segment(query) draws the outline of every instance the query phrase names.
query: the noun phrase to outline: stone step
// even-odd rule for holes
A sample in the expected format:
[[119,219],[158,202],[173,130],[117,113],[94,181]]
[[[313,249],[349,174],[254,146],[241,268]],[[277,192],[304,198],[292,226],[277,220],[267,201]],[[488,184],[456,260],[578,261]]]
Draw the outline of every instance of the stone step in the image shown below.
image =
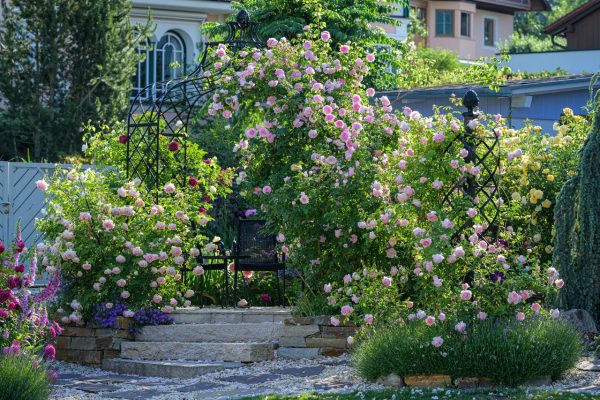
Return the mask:
[[190,324],[241,323],[248,323],[281,322],[286,319],[291,317],[291,309],[287,308],[271,307],[254,307],[246,309],[234,308],[225,308],[225,309],[210,307],[200,308],[192,307],[186,308],[177,308],[171,315],[175,324]]
[[271,360],[274,358],[274,351],[275,345],[271,343],[197,343],[175,342],[144,342],[136,341],[134,342],[123,342],[121,345],[121,358],[137,360],[199,360],[253,362]]
[[164,361],[131,360],[116,358],[114,359],[104,359],[102,365],[102,369],[122,374],[144,376],[153,376],[171,378],[190,379],[208,373],[222,370],[228,368],[236,368],[242,366],[242,363],[230,362],[201,362],[174,360]]
[[136,340],[144,342],[161,342],[166,341],[189,342],[222,342],[231,343],[240,342],[244,343],[249,342],[276,342],[281,335],[281,331],[283,327],[283,323],[266,323],[227,323],[183,324],[148,326],[144,327],[136,336]]

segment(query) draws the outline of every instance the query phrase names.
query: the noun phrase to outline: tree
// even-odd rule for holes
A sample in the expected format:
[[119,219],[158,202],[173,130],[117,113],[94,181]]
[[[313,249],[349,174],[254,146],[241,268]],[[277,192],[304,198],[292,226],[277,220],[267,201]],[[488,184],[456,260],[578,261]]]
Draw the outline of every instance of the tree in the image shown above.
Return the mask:
[[559,304],[563,308],[581,308],[586,310],[598,321],[600,317],[600,197],[598,193],[600,189],[600,93],[597,92],[593,115],[594,120],[592,128],[581,150],[579,165],[576,173],[563,187],[557,198],[557,203],[555,209],[555,242],[553,258],[554,264],[564,278],[566,290],[562,291]]
[[553,50],[560,50],[560,47],[554,44],[550,36],[544,33],[543,29],[547,25],[570,12],[588,0],[551,0],[552,10],[543,12],[520,12],[515,14],[514,25],[514,33],[510,39],[504,44],[503,49],[508,52],[513,53],[537,52]]
[[4,44],[0,56],[0,96],[5,102],[5,109],[0,114],[0,159],[24,158],[34,161],[57,161],[62,155],[74,153],[81,146],[81,125],[89,120],[111,122],[123,116],[128,107],[131,79],[144,52],[138,52],[138,47],[145,44],[151,30],[150,23],[134,26],[129,22],[130,0],[14,0],[3,4],[4,19],[0,24],[0,43]]

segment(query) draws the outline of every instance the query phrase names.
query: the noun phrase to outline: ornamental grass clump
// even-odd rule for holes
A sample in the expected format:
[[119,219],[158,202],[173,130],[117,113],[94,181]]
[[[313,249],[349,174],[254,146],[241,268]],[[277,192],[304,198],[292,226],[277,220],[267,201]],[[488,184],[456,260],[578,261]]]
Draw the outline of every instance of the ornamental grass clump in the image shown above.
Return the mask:
[[50,382],[48,378],[46,370],[40,362],[32,357],[22,356],[0,356],[0,400],[44,400],[49,399],[51,392]]
[[462,321],[447,321],[430,326],[424,321],[418,320],[403,324],[392,325],[380,330],[359,344],[354,355],[354,362],[360,374],[367,379],[374,379],[394,373],[400,376],[444,374],[453,378],[466,377],[475,377],[486,378],[505,385],[518,385],[530,379],[542,376],[549,376],[556,378],[575,365],[581,352],[580,340],[577,332],[564,321],[540,317],[521,322],[513,320],[489,320],[474,322],[468,326]]

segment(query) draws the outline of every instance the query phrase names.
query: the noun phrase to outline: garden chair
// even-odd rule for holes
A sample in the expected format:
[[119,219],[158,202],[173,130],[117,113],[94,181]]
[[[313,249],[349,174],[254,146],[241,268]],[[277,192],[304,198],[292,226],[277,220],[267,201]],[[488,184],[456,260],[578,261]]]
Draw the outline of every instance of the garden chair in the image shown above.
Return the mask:
[[[265,220],[237,219],[237,239],[234,244],[233,257],[235,263],[234,282],[234,298],[237,299],[237,281],[238,273],[242,271],[249,270],[257,272],[266,272],[271,271],[276,274],[278,297],[280,306],[284,306],[285,300],[286,273],[285,264],[285,256],[279,255],[276,249],[276,238],[274,234],[267,233],[262,229],[265,224]],[[282,275],[283,283],[283,294],[281,293],[280,282],[280,274]]]

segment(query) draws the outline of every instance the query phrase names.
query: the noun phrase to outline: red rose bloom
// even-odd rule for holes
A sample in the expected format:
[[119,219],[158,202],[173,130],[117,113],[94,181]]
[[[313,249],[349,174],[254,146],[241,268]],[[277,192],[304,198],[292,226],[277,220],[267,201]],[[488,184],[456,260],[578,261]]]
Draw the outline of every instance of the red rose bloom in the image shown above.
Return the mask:
[[198,213],[201,214],[207,214],[207,210],[203,207],[201,207],[198,209]]
[[190,186],[194,186],[198,185],[198,182],[196,178],[194,177],[190,177],[188,181],[188,182]]
[[2,241],[0,239],[0,254],[1,254],[5,251],[5,247]]
[[119,142],[122,144],[124,144],[128,142],[129,138],[127,135],[120,135],[119,138]]
[[170,142],[168,146],[169,151],[174,152],[178,151],[180,147],[180,143],[175,140],[174,140]]

